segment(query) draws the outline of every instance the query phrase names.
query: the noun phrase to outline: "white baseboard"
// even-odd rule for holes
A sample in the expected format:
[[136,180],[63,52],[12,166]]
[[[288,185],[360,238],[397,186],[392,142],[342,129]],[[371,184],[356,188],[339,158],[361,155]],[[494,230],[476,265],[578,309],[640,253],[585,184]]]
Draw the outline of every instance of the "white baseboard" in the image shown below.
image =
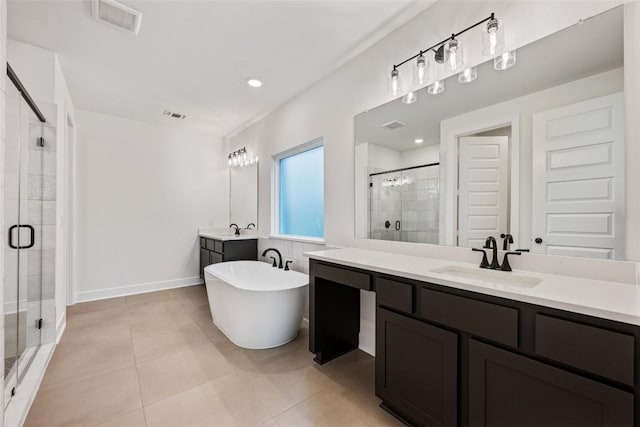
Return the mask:
[[60,341],[64,332],[66,328],[66,312],[62,314],[62,315],[58,321],[56,327],[56,344],[60,343]]
[[85,302],[105,299],[138,294],[162,290],[185,287],[204,283],[201,277],[192,277],[155,282],[151,282],[104,289],[91,291],[77,292],[75,295],[75,303]]

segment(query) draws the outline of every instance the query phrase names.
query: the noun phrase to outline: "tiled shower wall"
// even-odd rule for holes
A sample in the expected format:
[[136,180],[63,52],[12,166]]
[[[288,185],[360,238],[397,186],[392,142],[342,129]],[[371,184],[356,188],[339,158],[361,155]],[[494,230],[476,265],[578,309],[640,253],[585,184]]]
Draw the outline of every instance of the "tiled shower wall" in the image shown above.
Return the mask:
[[[371,176],[369,211],[370,238],[375,239],[436,244],[439,242],[439,166],[433,166]],[[385,227],[385,220],[390,222],[389,228]],[[385,181],[393,185],[384,186]]]
[[[29,155],[28,196],[28,223],[32,224],[36,231],[36,244],[28,253],[27,281],[28,285],[28,298],[27,325],[33,325],[38,318],[44,319],[42,330],[38,331],[32,328],[27,328],[27,346],[36,346],[40,343],[44,344],[53,342],[55,338],[55,265],[56,233],[56,129],[48,123],[43,126],[39,123],[30,124],[28,143]],[[49,117],[55,117],[55,107],[48,105],[43,105],[44,113]],[[41,135],[44,139],[44,147],[38,147],[36,141]]]

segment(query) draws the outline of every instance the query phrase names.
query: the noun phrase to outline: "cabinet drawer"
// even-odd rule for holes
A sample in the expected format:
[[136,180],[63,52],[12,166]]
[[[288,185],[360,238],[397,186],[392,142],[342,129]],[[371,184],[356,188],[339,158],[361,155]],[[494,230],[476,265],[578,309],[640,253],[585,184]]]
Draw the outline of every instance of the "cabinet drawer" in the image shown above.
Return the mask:
[[422,288],[420,296],[420,315],[424,318],[447,326],[514,347],[518,347],[518,310],[490,303],[475,300],[428,289]]
[[596,374],[632,386],[634,382],[634,337],[628,335],[574,322],[543,315],[537,314],[535,320],[535,353],[546,358]]
[[223,255],[215,252],[210,252],[210,263],[212,264],[219,263],[223,261]]
[[206,241],[206,246],[205,246],[207,250],[213,251],[214,249],[214,240],[210,239],[205,239]]
[[224,242],[216,240],[214,240],[214,251],[220,253],[220,254],[224,253]]
[[206,248],[206,239],[202,237],[200,237],[200,247],[202,248]]
[[371,277],[369,274],[348,270],[343,268],[335,267],[323,264],[317,264],[315,268],[315,276],[324,279],[337,283],[356,288],[371,291]]
[[413,307],[413,287],[412,285],[383,278],[376,278],[376,300],[378,305],[389,307],[403,312],[411,314],[414,312]]

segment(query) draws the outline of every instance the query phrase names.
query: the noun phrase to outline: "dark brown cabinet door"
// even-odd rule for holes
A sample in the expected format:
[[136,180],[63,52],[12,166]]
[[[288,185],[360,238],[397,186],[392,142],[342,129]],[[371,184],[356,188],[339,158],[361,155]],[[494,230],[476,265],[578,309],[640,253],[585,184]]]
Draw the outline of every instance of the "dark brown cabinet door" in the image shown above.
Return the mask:
[[378,308],[376,319],[376,393],[391,410],[399,413],[411,423],[420,426],[457,426],[457,335],[411,318]]
[[204,277],[204,268],[210,264],[210,257],[209,252],[208,250],[204,248],[200,248],[200,275],[203,279]]
[[214,264],[219,263],[223,261],[223,255],[215,252],[211,252],[212,251],[209,252],[210,256],[209,264]]
[[469,427],[539,427],[624,427],[633,425],[633,395],[623,391],[516,354],[487,345],[470,339],[469,348]]

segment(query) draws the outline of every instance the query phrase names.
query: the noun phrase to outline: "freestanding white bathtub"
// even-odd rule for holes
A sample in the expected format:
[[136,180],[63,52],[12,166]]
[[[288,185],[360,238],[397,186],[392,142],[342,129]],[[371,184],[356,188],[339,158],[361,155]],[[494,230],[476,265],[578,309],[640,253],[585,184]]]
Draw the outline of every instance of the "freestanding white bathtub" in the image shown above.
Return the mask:
[[268,263],[256,261],[235,261],[215,264],[205,267],[205,280],[209,303],[214,324],[235,344],[241,347],[252,349],[262,349],[280,346],[294,339],[297,335],[308,300],[308,276],[298,272],[274,268]]

